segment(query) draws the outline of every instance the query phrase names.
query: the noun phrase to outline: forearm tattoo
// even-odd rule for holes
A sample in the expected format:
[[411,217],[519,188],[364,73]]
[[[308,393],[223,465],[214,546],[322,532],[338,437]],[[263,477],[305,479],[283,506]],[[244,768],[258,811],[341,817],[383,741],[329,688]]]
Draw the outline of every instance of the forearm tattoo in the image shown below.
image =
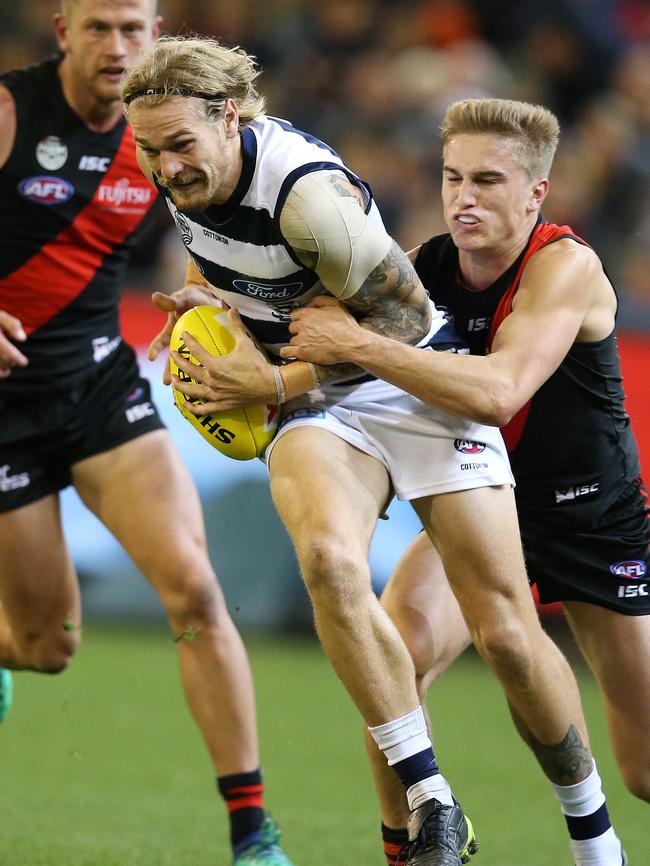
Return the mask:
[[326,382],[355,378],[366,374],[366,371],[354,364],[350,363],[339,363],[328,365],[316,365],[319,380],[322,384]]
[[526,731],[525,738],[545,774],[553,784],[566,786],[576,784],[586,778],[592,770],[593,760],[588,748],[583,742],[575,726],[571,725],[564,739],[556,745],[547,745],[539,742],[530,731]]
[[355,313],[358,320],[372,331],[405,343],[414,344],[426,336],[430,325],[431,315],[428,296],[420,282],[411,262],[398,245],[394,241],[388,254],[370,274],[356,293],[345,304]]

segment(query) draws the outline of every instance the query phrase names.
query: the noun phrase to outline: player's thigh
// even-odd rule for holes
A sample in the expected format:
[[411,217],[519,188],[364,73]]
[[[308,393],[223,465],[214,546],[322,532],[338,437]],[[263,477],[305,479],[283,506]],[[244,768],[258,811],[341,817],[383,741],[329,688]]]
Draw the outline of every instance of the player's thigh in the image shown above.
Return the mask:
[[627,615],[588,603],[570,601],[565,603],[566,616],[582,652],[594,673],[602,694],[614,746],[617,757],[625,762],[643,762],[647,768],[650,763],[650,615],[635,616]]
[[446,494],[415,502],[414,507],[439,550],[449,581],[466,618],[474,623],[491,623],[494,628],[516,620],[532,625],[537,619],[526,575],[513,492],[510,486],[483,487]]
[[379,460],[361,451],[330,432],[317,427],[305,426],[288,431],[276,442],[271,455],[269,469],[272,496],[276,507],[293,541],[299,556],[304,548],[320,538],[343,540],[351,552],[365,556],[379,515],[387,504],[391,491],[387,470]]
[[44,630],[52,622],[60,628],[69,616],[78,622],[80,606],[77,577],[63,533],[58,494],[52,494],[24,506],[0,514],[0,601],[16,632],[22,629]]
[[401,557],[382,594],[381,601],[402,635],[412,657],[423,690],[458,657],[471,642],[470,636],[457,600],[451,589],[439,554],[427,534],[421,531],[414,539]]
[[131,440],[113,449],[77,462],[72,469],[73,483],[84,502],[107,527],[154,585],[174,571],[194,569],[198,566],[208,568],[203,517],[199,497],[193,480],[166,430],[156,430]]

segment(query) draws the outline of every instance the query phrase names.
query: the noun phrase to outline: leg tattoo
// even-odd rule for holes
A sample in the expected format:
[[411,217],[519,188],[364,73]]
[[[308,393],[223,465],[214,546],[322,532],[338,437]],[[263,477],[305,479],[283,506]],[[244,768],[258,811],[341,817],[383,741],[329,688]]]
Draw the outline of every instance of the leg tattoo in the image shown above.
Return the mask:
[[539,742],[530,731],[526,731],[526,741],[535,755],[546,776],[555,784],[565,786],[576,784],[585,779],[593,769],[593,759],[588,748],[583,742],[579,733],[575,726],[571,724],[564,739],[556,745],[549,745]]

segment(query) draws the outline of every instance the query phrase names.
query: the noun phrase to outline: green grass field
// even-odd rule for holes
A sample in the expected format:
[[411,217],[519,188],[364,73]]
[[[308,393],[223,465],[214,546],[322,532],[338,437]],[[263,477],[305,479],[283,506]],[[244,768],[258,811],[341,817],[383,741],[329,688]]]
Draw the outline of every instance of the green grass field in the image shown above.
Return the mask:
[[[58,678],[19,673],[15,679],[15,707],[0,729],[0,866],[228,866],[227,823],[203,746],[180,696],[173,643],[163,630],[136,627],[112,629],[91,624],[85,631],[81,652],[70,670]],[[248,640],[257,687],[262,746],[269,808],[283,826],[285,847],[297,866],[383,866],[375,801],[362,750],[359,718],[314,640],[293,638],[261,640]],[[559,809],[528,752],[515,736],[497,685],[472,653],[442,678],[435,688],[432,701],[439,763],[475,824],[482,845],[475,866],[570,866],[564,826]],[[648,866],[650,851],[647,808],[624,791],[610,753],[592,680],[582,673],[583,697],[613,819],[626,842],[631,866]]]

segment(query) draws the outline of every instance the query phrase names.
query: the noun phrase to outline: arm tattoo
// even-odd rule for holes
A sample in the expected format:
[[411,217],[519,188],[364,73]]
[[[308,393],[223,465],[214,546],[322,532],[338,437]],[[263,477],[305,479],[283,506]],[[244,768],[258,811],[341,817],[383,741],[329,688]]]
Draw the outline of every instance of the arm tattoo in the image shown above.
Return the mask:
[[555,745],[542,744],[534,737],[530,731],[526,731],[525,739],[533,752],[546,776],[555,784],[566,786],[576,784],[586,778],[593,768],[593,759],[587,746],[583,743],[579,733],[574,725],[570,725],[568,732],[562,741]]
[[407,256],[394,241],[387,255],[369,275],[361,287],[346,303],[362,324],[375,332],[409,344],[415,344],[425,337],[430,325],[431,317],[428,296]]
[[365,206],[363,191],[356,185],[351,182],[341,171],[328,176],[328,180],[339,196],[355,198],[363,209]]

